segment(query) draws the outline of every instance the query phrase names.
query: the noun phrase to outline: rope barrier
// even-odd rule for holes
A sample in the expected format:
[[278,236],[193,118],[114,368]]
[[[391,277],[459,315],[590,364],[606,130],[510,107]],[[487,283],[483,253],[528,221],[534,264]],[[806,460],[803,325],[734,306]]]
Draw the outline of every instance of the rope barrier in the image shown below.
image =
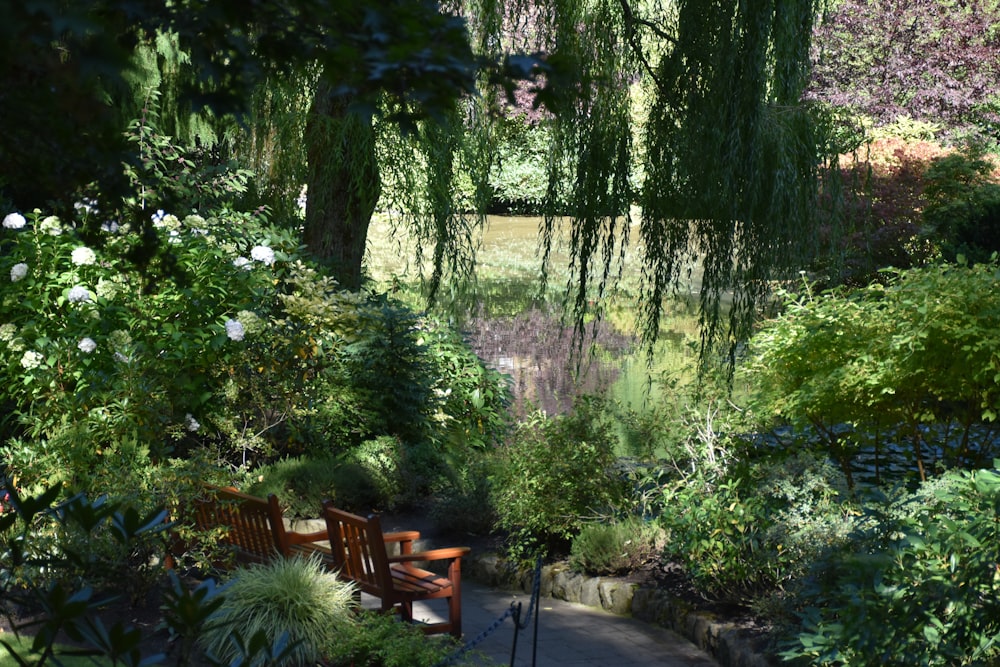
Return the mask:
[[[522,625],[520,618],[522,607],[522,602],[512,602],[509,608],[473,639],[451,655],[435,665],[435,667],[447,667],[454,664],[465,654],[480,644],[502,626],[505,620],[514,616],[515,632],[511,655],[511,664],[512,666],[516,649],[518,630],[526,629],[533,615],[535,620],[535,643],[533,650],[537,648],[537,632],[538,616],[536,607],[540,594],[541,567],[542,563],[540,555],[536,562],[532,591],[527,614]],[[535,661],[535,657],[533,652],[532,665]]]

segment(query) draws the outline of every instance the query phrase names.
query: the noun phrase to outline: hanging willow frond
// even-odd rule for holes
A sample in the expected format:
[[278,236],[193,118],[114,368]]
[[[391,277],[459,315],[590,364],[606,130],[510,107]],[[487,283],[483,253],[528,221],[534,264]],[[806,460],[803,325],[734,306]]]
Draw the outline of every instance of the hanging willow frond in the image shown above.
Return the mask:
[[[569,191],[571,266],[570,299],[578,336],[594,302],[606,294],[629,242],[628,205],[634,200],[629,178],[643,175],[637,198],[642,210],[637,248],[642,260],[641,332],[650,349],[657,338],[665,299],[676,292],[681,277],[697,259],[703,270],[699,295],[702,333],[702,361],[714,360],[720,348],[732,363],[739,342],[746,339],[773,280],[784,275],[812,251],[819,142],[810,112],[799,100],[808,76],[808,50],[815,7],[812,0],[736,2],[732,0],[677,0],[671,3],[598,0],[586,1],[550,0],[537,3],[544,23],[538,31],[543,49],[578,73],[576,90],[555,91],[550,193]],[[542,235],[547,257],[553,242],[557,201],[553,195]],[[648,101],[645,109],[636,109],[631,84],[640,84]],[[641,111],[646,117],[640,132],[634,132]],[[641,170],[636,168],[635,155],[642,155]]]

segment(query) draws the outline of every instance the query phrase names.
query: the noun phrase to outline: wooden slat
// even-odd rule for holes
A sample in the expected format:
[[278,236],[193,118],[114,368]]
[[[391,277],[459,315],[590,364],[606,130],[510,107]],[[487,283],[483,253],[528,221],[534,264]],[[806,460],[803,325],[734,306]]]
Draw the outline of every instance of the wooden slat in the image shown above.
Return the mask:
[[450,619],[446,622],[425,626],[425,632],[449,632],[457,637],[461,637],[460,558],[468,552],[468,548],[440,550],[411,555],[411,545],[420,535],[414,531],[390,534],[391,541],[400,543],[403,555],[393,558],[416,561],[445,559],[450,561],[448,579],[416,567],[408,562],[390,564],[380,522],[377,516],[361,517],[338,509],[328,500],[324,505],[324,515],[330,540],[332,561],[340,576],[357,583],[362,590],[381,599],[383,610],[396,609],[406,621],[411,620],[413,601],[431,599],[447,599]]

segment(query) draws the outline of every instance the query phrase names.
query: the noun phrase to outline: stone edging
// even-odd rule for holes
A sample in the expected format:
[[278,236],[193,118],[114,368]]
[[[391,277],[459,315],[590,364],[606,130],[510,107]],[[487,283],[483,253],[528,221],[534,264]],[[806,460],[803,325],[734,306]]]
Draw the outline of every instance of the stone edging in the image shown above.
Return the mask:
[[[588,577],[572,571],[565,562],[542,567],[540,591],[543,596],[600,608],[610,613],[625,615],[677,632],[708,653],[723,667],[772,667],[776,664],[754,649],[750,642],[740,636],[738,628],[734,625],[716,620],[706,613],[694,611],[665,591],[647,588],[612,577]],[[534,572],[529,570],[514,571],[498,554],[469,555],[463,563],[463,575],[489,586],[519,590],[529,594],[533,586]]]

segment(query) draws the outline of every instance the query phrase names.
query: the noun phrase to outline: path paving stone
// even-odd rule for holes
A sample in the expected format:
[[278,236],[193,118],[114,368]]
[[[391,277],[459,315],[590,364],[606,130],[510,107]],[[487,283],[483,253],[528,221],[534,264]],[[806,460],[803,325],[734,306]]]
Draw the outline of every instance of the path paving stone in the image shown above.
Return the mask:
[[[718,667],[718,663],[693,644],[673,631],[583,605],[542,597],[539,611],[537,646],[533,646],[534,620],[519,634],[514,667],[671,667]],[[494,589],[475,582],[462,581],[463,623],[466,642],[474,639],[507,611],[513,601],[520,601],[525,614],[530,600],[528,595]],[[507,618],[500,627],[475,648],[480,654],[500,665],[510,665],[514,631],[513,618]],[[433,601],[414,605],[414,618],[421,620],[435,621],[445,612],[444,605]],[[377,606],[376,599],[363,596],[365,606]]]

